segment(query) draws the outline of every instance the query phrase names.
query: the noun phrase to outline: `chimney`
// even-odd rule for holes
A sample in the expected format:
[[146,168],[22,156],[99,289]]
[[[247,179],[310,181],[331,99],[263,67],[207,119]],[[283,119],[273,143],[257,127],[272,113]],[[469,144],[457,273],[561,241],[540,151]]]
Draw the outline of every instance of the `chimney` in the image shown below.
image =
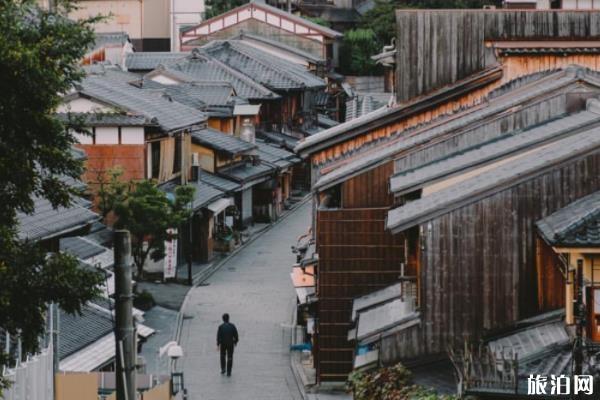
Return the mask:
[[190,181],[195,182],[199,181],[200,169],[199,154],[197,153],[192,153],[191,177]]
[[255,129],[254,125],[250,119],[249,118],[245,118],[242,124],[242,125],[240,133],[240,137],[241,139],[250,143],[256,143],[255,140]]

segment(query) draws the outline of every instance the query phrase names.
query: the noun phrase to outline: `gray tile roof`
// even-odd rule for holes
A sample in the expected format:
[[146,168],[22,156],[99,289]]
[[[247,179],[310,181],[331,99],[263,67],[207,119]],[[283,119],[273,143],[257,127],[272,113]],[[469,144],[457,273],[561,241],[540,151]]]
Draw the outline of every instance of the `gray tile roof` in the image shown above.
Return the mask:
[[535,150],[530,153],[525,157],[518,158],[455,184],[430,194],[424,197],[392,210],[388,213],[386,226],[395,233],[433,219],[492,194],[525,181],[533,174],[537,174],[549,167],[569,160],[585,152],[600,148],[600,137],[597,133],[597,129],[593,128],[559,140]]
[[123,32],[108,32],[104,33],[100,32],[96,32],[94,42],[93,48],[97,49],[111,45],[123,45],[130,41],[127,33]]
[[227,153],[231,155],[237,155],[251,152],[252,150],[256,148],[256,145],[245,141],[232,135],[226,134],[214,129],[208,127],[198,131],[194,131],[192,134],[192,142],[196,144],[210,148],[218,151]]
[[233,107],[235,98],[235,92],[232,85],[227,82],[197,82],[188,82],[177,85],[167,85],[164,89],[165,93],[175,100],[192,107],[204,110],[208,106],[228,106]]
[[404,193],[415,190],[427,183],[453,175],[472,167],[480,166],[506,156],[509,156],[537,145],[569,135],[575,130],[600,122],[600,115],[590,111],[583,111],[576,114],[542,124],[524,131],[519,130],[512,132],[497,139],[456,154],[449,154],[446,158],[427,164],[415,169],[402,172],[393,176],[390,180],[390,190],[398,194]]
[[281,148],[270,145],[257,139],[256,143],[258,147],[257,151],[261,162],[266,162],[270,164],[274,165],[280,168],[286,168],[296,163],[301,161],[295,154]]
[[211,173],[207,171],[201,171],[199,176],[200,181],[216,188],[224,192],[233,192],[241,189],[241,185],[239,183],[225,178]]
[[92,344],[101,338],[113,333],[113,323],[109,313],[98,309],[91,305],[83,305],[81,315],[71,315],[61,310],[60,316],[59,337],[59,344],[58,353],[61,360]]
[[238,182],[247,182],[267,176],[273,172],[274,168],[263,163],[253,163],[249,161],[219,170],[218,174],[230,179],[232,179]]
[[81,83],[80,93],[84,95],[112,105],[119,109],[137,114],[157,123],[165,132],[175,131],[204,123],[207,119],[205,114],[197,110],[177,102],[170,101],[159,93],[137,88],[124,81],[119,79],[120,75],[107,70],[104,74],[94,74],[86,76]]
[[277,144],[282,146],[289,150],[293,151],[294,147],[298,144],[299,140],[298,138],[285,134],[278,132],[270,132],[258,130],[256,131],[257,136],[269,142]]
[[346,101],[346,113],[345,120],[348,121],[366,114],[385,106],[393,99],[393,93],[357,93],[354,97]]
[[106,249],[98,244],[90,240],[83,237],[69,237],[65,238],[60,238],[60,250],[63,252],[68,253],[82,260],[85,260],[99,254],[103,253]]
[[[188,185],[195,187],[194,197],[192,203],[193,210],[197,210],[220,198],[224,197],[224,192],[214,187],[199,180],[196,182],[188,182]],[[159,185],[160,189],[168,193],[174,193],[176,188],[179,184],[178,178]]]
[[273,90],[283,90],[325,87],[325,82],[303,67],[265,52],[238,40],[229,40],[227,41],[213,41],[202,47],[206,52],[217,59],[265,86]]
[[411,298],[402,299],[398,298],[392,300],[365,310],[358,313],[358,320],[356,328],[356,339],[359,341],[367,340],[372,337],[395,327],[409,321],[419,319],[419,314],[416,310]]
[[144,72],[153,70],[160,65],[165,65],[185,57],[190,53],[164,52],[135,52],[127,54],[125,62],[126,68],[131,71],[135,71]]
[[[497,114],[500,110],[512,107],[529,99],[537,97],[546,92],[552,91],[581,80],[596,86],[600,85],[599,74],[582,67],[571,66],[563,69],[544,74],[536,74],[518,79],[490,93],[488,100],[482,107],[476,107],[433,121],[429,124],[433,128],[421,127],[414,128],[405,133],[418,132],[418,137],[407,136],[412,141],[406,142],[404,137],[399,141],[392,144],[385,144],[380,157],[384,157],[388,154],[416,145],[438,135],[444,131],[449,131],[467,123],[471,120],[475,121],[490,115]],[[301,153],[307,153],[309,148],[319,148],[327,143],[340,141],[357,131],[361,132],[367,126],[378,126],[384,124],[392,118],[408,109],[415,107],[422,102],[427,102],[431,100],[427,96],[408,103],[389,107],[385,107],[323,131],[300,142],[294,151]],[[448,119],[447,123],[442,124],[438,123],[443,119]],[[456,117],[462,114],[462,118]]]
[[32,214],[18,213],[17,217],[19,225],[18,235],[21,240],[27,240],[34,241],[48,239],[57,236],[66,234],[82,228],[91,223],[99,219],[98,215],[90,210],[79,205],[74,202],[70,207],[59,207],[55,210],[49,200],[37,197],[34,200],[34,210]]
[[66,122],[73,118],[82,119],[82,123],[87,127],[104,126],[152,126],[157,124],[150,119],[143,115],[134,115],[123,113],[60,113],[56,116],[61,120]]
[[[315,187],[322,189],[342,181],[356,174],[377,166],[386,161],[393,160],[396,155],[414,148],[424,145],[441,136],[499,114],[501,112],[547,93],[575,84],[580,79],[595,86],[600,86],[600,82],[597,78],[598,74],[581,68],[570,68],[563,70],[559,70],[549,74],[523,78],[521,82],[512,83],[510,88],[499,88],[500,95],[492,94],[486,103],[434,120],[427,124],[410,129],[374,144],[348,156],[343,165],[320,178]],[[295,151],[301,152],[308,147],[315,145],[329,137],[343,136],[344,132],[366,123],[372,123],[394,112],[394,108],[384,108],[382,109],[337,126],[305,139],[296,146]]]
[[237,95],[246,99],[255,99],[259,100],[276,99],[280,96],[233,68],[215,58],[209,56],[201,50],[195,49],[190,55],[173,63],[158,68],[157,71],[150,73],[147,78],[162,72],[166,74],[171,75],[176,79],[183,82],[204,81],[221,81],[229,82],[234,88]]
[[372,307],[389,301],[395,298],[399,298],[402,293],[402,283],[399,282],[395,284],[360,297],[353,299],[352,319],[354,320],[357,316],[359,311],[362,311]]
[[600,246],[600,191],[599,191],[578,200],[557,211],[549,216],[537,222],[536,224],[540,232],[548,243],[554,246],[569,247],[593,247]]
[[96,221],[91,224],[89,233],[83,237],[87,238],[86,239],[104,246],[112,247],[113,235],[113,231],[105,225],[98,221]]

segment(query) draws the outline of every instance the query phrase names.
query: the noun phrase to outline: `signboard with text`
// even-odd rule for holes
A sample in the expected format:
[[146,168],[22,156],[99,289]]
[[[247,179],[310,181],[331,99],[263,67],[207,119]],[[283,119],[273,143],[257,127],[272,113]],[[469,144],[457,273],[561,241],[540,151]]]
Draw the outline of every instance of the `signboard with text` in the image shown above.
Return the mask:
[[167,230],[168,235],[173,239],[165,241],[165,248],[164,271],[164,279],[174,278],[176,276],[177,258],[177,230],[171,228]]

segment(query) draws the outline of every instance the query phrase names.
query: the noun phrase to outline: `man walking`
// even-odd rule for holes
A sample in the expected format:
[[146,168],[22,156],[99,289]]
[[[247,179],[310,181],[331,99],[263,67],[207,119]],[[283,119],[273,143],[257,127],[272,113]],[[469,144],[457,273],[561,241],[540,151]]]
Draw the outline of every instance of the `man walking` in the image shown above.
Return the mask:
[[217,334],[217,346],[220,350],[220,354],[221,374],[225,374],[227,371],[227,376],[231,376],[232,365],[233,361],[233,354],[234,348],[237,344],[239,339],[237,330],[234,324],[229,322],[229,314],[225,313],[222,317],[223,323],[219,326]]

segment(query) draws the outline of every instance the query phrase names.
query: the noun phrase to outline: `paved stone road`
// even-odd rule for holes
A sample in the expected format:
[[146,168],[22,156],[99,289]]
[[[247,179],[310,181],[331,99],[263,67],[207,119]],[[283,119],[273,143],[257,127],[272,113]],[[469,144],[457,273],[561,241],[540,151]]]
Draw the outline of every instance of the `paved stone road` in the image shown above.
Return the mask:
[[[292,314],[295,298],[290,278],[291,266],[295,259],[289,248],[300,235],[306,232],[310,223],[310,203],[307,203],[249,245],[226,263],[208,280],[209,285],[193,289],[185,309],[181,341],[185,354],[182,363],[190,400],[297,400],[301,398],[290,367],[289,351]],[[229,312],[240,333],[240,342],[235,351],[232,378],[225,377],[220,374],[219,357],[216,347],[216,331],[223,312]]]

